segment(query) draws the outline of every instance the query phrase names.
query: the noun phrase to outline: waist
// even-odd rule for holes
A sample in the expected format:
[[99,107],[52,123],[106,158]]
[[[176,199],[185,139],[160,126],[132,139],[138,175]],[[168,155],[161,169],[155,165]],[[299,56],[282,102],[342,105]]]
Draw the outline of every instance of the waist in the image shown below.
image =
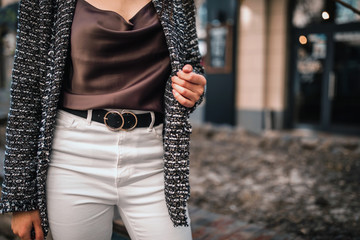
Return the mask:
[[61,107],[62,110],[80,117],[88,119],[104,124],[109,130],[114,131],[119,131],[121,130],[126,131],[130,131],[136,128],[147,127],[151,127],[159,125],[164,122],[164,114],[158,112],[146,111],[119,109],[109,110],[111,109],[104,109],[82,110],[77,110]]

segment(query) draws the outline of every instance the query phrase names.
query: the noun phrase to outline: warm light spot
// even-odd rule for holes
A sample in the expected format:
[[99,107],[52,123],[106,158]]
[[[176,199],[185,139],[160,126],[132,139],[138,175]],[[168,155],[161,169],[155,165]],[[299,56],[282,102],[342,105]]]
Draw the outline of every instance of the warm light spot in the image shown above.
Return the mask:
[[322,12],[322,17],[324,20],[328,20],[330,17],[329,13],[325,11]]
[[308,41],[306,36],[302,35],[299,37],[299,42],[303,45],[307,44]]

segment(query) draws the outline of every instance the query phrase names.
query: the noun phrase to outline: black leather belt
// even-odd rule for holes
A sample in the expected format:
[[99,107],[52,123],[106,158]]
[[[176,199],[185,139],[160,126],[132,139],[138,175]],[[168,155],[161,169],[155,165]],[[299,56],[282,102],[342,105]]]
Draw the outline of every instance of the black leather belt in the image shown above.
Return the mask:
[[[132,112],[127,110],[117,111],[109,111],[101,109],[93,109],[92,112],[92,116],[91,120],[104,124],[109,129],[113,131],[118,131],[120,130],[129,131],[139,127],[149,127],[151,123],[152,119],[150,113],[140,114],[135,114]],[[87,118],[87,114],[88,114],[87,110],[76,110],[64,108],[61,108],[62,110],[80,117]],[[155,118],[154,127],[162,123],[163,123],[164,115],[161,113],[155,113]]]

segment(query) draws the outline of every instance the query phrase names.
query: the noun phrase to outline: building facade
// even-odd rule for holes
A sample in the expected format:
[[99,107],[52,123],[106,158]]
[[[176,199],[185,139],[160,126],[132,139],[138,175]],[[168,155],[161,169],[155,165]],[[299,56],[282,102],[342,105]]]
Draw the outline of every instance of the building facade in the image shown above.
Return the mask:
[[[205,121],[230,124],[242,127],[254,132],[260,132],[267,129],[307,128],[333,132],[360,134],[360,14],[355,12],[360,6],[360,0],[343,0],[344,5],[332,0],[298,0],[294,1],[286,0],[225,0],[222,5],[227,1],[233,3],[228,3],[227,11],[218,15],[232,22],[233,31],[232,56],[234,68],[227,74],[210,71],[208,75],[209,82],[207,99],[204,116]],[[234,102],[231,110],[234,114],[224,114],[223,105]],[[212,65],[212,60],[207,60],[212,53],[207,50],[205,58],[205,66]],[[212,2],[217,0],[207,0],[208,13],[219,9],[213,9]],[[229,98],[231,96],[231,101],[224,101],[218,106],[212,109],[221,98]],[[227,85],[227,77],[232,78],[232,92]],[[208,24],[213,25],[213,20],[208,15]],[[212,45],[208,35],[206,43]],[[221,119],[220,115],[226,115],[226,119]],[[230,5],[237,5],[234,10]],[[235,15],[235,22],[231,19]]]

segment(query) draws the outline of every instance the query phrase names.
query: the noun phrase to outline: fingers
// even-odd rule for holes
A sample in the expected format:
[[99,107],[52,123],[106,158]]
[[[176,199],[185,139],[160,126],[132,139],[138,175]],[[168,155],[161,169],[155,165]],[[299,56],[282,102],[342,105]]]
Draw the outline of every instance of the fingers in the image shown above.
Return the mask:
[[35,230],[35,240],[43,240],[44,238],[44,234],[41,226],[40,217],[37,222],[37,220],[33,222],[35,223],[32,224],[34,224],[33,226]]
[[193,71],[193,67],[189,64],[187,64],[183,67],[182,71],[187,72],[185,73],[189,73]]
[[[204,91],[204,86],[197,84],[195,84],[189,81],[185,80],[182,79],[176,76],[175,75],[172,79],[173,87],[177,85],[190,91],[200,96]],[[178,92],[182,94],[182,91],[180,91]]]
[[195,92],[194,92],[190,89],[183,87],[177,84],[173,83],[172,87],[173,87],[174,91],[175,90],[184,97],[194,102],[196,102],[198,100],[199,96],[200,95]]
[[13,231],[15,235],[19,236],[21,240],[32,240],[31,232],[34,227],[35,233],[35,239],[38,240],[43,240],[44,236],[41,225],[40,215],[38,210],[34,211],[24,212],[19,212],[13,213],[13,215],[11,225]]
[[191,72],[179,71],[177,74],[178,77],[184,80],[191,82],[195,84],[198,84],[204,86],[206,85],[206,80],[204,76],[197,74],[193,72]]
[[182,105],[189,108],[194,106],[196,104],[192,101],[191,101],[188,99],[184,97],[178,92],[174,89],[173,90],[173,94],[176,100]]
[[32,240],[31,237],[31,233],[32,227],[31,222],[24,222],[24,225],[20,226],[21,225],[13,226],[12,229],[14,234],[18,236],[22,240]]
[[31,240],[31,235],[32,223],[30,218],[28,217],[30,216],[28,212],[15,212],[12,217],[11,226],[12,229],[14,234],[20,237],[21,240]]
[[176,76],[172,76],[172,84],[174,97],[176,98],[179,103],[186,107],[193,107],[198,100],[199,100],[201,96],[204,92],[206,81],[205,77],[199,74],[194,73],[191,65],[188,64],[183,67],[182,71],[179,71]]

